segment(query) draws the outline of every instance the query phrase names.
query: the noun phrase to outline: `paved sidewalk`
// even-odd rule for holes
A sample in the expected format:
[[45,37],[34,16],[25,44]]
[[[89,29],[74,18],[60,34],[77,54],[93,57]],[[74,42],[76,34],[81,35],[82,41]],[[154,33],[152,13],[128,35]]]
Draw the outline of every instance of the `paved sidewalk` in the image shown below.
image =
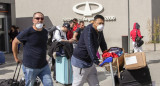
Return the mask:
[[[160,51],[145,51],[148,65],[150,69],[151,76],[154,86],[160,86],[160,77],[159,79],[160,73]],[[8,79],[13,77],[14,69],[15,71],[16,64],[15,62],[12,54],[5,54],[6,59],[6,63],[2,65],[0,65],[0,81],[4,79]],[[98,78],[100,82],[100,86],[112,86],[112,82],[110,74],[103,69],[105,68],[97,67],[98,74]],[[59,84],[54,82],[54,86],[62,86],[64,85]],[[23,75],[22,69],[20,75],[19,79],[24,76]],[[21,53],[17,56],[22,57],[22,52],[19,52]],[[89,86],[86,82],[84,86]]]

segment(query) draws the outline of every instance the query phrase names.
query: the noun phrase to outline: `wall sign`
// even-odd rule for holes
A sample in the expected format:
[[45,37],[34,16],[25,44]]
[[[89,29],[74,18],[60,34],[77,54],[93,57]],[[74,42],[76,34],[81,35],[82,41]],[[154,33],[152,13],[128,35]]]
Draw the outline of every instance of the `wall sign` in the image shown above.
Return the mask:
[[[101,12],[103,9],[102,5],[98,3],[92,2],[87,2],[89,1],[85,2],[79,3],[74,6],[73,7],[73,11],[79,14],[81,14],[85,16],[92,16],[94,14]],[[98,6],[98,8],[91,10],[90,6],[92,5],[94,5]],[[82,6],[85,6],[85,9],[83,10],[81,10],[78,8]]]
[[[116,17],[114,16],[104,16],[105,21],[116,21]],[[85,17],[81,18],[80,20],[80,18],[77,20],[82,21],[88,22],[95,19],[93,18],[88,18]],[[73,19],[74,18],[63,18],[63,22],[67,22]]]
[[[92,20],[94,20],[94,18],[92,17],[94,14],[98,14],[98,13],[102,12],[103,8],[104,9],[102,5],[98,3],[94,2],[90,2],[86,1],[86,2],[79,3],[73,6],[73,8],[72,8],[75,13],[81,14],[85,17],[81,18],[78,18],[78,20],[82,20],[88,22]],[[105,20],[105,21],[109,22],[110,21],[116,21],[116,17],[114,16],[104,16]],[[74,18],[63,18],[63,22],[67,22],[73,19]],[[91,10],[91,6],[94,6],[92,5],[98,6],[98,8],[92,9]],[[81,10],[80,7],[84,7],[84,10]]]
[[9,11],[7,9],[7,5],[2,3],[0,3],[0,11]]

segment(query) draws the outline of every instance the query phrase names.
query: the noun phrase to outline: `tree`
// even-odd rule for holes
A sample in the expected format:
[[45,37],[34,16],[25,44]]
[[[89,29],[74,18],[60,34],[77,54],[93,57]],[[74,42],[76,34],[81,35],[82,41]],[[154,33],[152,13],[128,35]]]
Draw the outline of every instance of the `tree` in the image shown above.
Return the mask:
[[160,30],[159,17],[157,22],[155,18],[154,20],[153,33],[153,39],[154,47],[154,51],[156,51],[156,44],[158,41],[157,40],[160,34]]

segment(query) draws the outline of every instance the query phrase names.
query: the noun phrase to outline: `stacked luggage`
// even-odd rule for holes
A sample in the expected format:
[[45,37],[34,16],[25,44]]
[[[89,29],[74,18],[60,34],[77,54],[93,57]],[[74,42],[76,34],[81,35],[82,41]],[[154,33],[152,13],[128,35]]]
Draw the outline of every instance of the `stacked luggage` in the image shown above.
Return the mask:
[[[53,78],[55,81],[64,85],[68,85],[72,84],[73,78],[72,68],[71,63],[71,58],[73,51],[73,47],[71,43],[63,42],[53,42],[52,45],[54,45],[54,46],[50,48],[49,52],[51,53],[49,54],[50,53],[47,54],[51,57],[54,57],[55,61],[54,68],[54,73]],[[51,50],[53,47],[53,51]]]
[[125,66],[124,65],[125,69],[126,70],[123,70],[120,74],[119,83],[120,81],[120,86],[152,86],[152,82],[149,69],[146,63],[146,57],[144,52],[136,52],[138,53],[127,54],[124,56]]
[[[115,66],[116,64],[117,68],[117,73],[114,78],[114,80],[112,76],[112,78],[112,80],[115,81],[113,85],[113,86],[117,85],[115,86],[152,86],[152,82],[149,69],[146,63],[146,59],[145,54],[144,52],[139,52],[135,53],[129,54],[124,54],[123,56],[123,54],[120,56],[119,57],[117,55],[116,57],[118,57],[118,58],[113,58],[112,65],[109,66],[111,67],[113,65]],[[113,47],[112,47],[108,50],[107,49],[107,53],[104,54],[103,52],[102,58],[103,56],[107,56],[111,54],[108,54],[109,50],[111,50],[116,49],[116,50],[113,51],[119,51],[120,49]],[[112,71],[113,72],[112,68],[110,68],[106,68],[108,72],[108,69],[110,69],[111,71],[111,74],[113,75]],[[104,58],[107,59],[109,60],[110,57]],[[105,65],[109,65],[107,64],[103,64],[107,67],[109,67]],[[114,56],[112,53],[112,57],[113,56],[115,57],[115,54]],[[103,58],[103,62],[105,62],[105,61]],[[123,63],[125,64],[122,64]]]
[[119,83],[120,81],[120,86],[152,86],[152,83],[150,74],[148,66],[146,66],[146,67],[138,69],[132,70],[123,70],[120,74]]
[[56,81],[64,85],[68,85],[72,84],[73,78],[72,68],[71,63],[71,59],[67,59],[66,55],[64,54],[58,54],[58,53],[57,51],[56,62]]

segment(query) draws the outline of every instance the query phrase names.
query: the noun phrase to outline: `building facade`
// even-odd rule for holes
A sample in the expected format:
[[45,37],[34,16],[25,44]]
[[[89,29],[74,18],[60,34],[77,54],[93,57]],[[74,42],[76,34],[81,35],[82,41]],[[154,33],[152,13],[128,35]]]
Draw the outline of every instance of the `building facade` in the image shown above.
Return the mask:
[[[160,8],[160,0],[62,0],[64,1],[58,0],[47,0],[43,1],[37,0],[17,0],[16,3],[16,11],[17,25],[22,29],[24,29],[32,25],[32,19],[33,13],[39,11],[45,14],[45,23],[46,27],[50,27],[53,25],[62,25],[64,21],[65,22],[70,20],[71,19],[76,18],[80,20],[85,20],[85,25],[89,24],[89,20],[93,19],[93,18],[96,14],[100,14],[104,16],[105,18],[105,26],[104,33],[105,39],[108,45],[108,47],[113,47],[117,46],[118,47],[122,47],[122,36],[128,36],[128,32],[132,30],[133,28],[133,24],[137,21],[140,25],[141,34],[145,37],[143,39],[146,43],[152,40],[152,30],[153,18],[155,18],[159,16],[160,15],[160,11],[158,11],[158,8]],[[132,40],[130,40],[130,44],[131,48],[129,49],[132,49]]]
[[0,0],[0,51],[6,52],[10,52],[11,50],[11,42],[9,42],[9,38],[10,39],[8,35],[8,33],[10,29],[11,25],[12,25],[16,24],[15,13],[15,1],[13,0]]

